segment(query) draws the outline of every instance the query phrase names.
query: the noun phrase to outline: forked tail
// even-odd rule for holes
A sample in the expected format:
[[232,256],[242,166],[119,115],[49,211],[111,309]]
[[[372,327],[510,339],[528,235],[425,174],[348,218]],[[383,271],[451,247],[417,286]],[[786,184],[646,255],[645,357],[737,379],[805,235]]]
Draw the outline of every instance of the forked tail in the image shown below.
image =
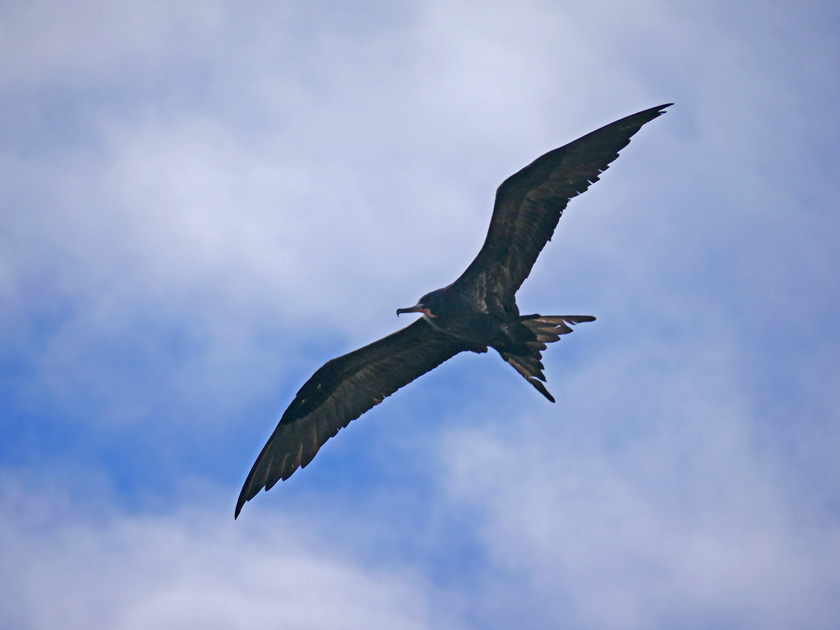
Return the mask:
[[572,332],[572,325],[584,322],[594,321],[596,317],[584,315],[548,316],[530,315],[521,317],[519,321],[509,327],[507,331],[512,343],[503,349],[496,347],[503,359],[509,363],[530,383],[551,402],[556,401],[543,384],[546,380],[543,370],[544,366],[541,360],[541,352],[547,348],[547,344],[559,340],[560,336]]

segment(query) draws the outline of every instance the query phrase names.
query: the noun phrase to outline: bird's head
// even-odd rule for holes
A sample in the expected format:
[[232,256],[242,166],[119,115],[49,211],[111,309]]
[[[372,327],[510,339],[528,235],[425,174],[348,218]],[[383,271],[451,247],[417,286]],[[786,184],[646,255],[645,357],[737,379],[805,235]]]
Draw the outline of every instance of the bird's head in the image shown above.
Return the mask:
[[421,297],[417,304],[411,307],[405,308],[398,308],[396,311],[397,316],[403,313],[413,313],[418,312],[429,318],[434,318],[440,315],[446,309],[446,302],[444,294],[444,289],[439,289],[426,294]]

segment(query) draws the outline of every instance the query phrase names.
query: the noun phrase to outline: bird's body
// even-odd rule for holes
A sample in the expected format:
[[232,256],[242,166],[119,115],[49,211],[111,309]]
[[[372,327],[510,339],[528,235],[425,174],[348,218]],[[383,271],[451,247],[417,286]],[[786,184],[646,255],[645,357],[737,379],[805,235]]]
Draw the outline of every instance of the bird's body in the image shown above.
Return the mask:
[[514,296],[551,236],[569,200],[587,189],[617,156],[642,125],[661,115],[668,104],[630,115],[544,155],[504,181],[497,191],[489,232],[478,255],[461,276],[450,285],[424,295],[414,307],[398,309],[396,314],[418,312],[424,316],[412,324],[371,344],[327,362],[300,388],[250,471],[237,502],[236,517],[246,501],[308,464],[323,444],[339,430],[403,386],[462,351],[485,352],[492,347],[549,401],[555,401],[545,387],[541,352],[562,335],[572,331],[571,325],[594,320],[592,316],[579,315],[561,316],[520,315]]

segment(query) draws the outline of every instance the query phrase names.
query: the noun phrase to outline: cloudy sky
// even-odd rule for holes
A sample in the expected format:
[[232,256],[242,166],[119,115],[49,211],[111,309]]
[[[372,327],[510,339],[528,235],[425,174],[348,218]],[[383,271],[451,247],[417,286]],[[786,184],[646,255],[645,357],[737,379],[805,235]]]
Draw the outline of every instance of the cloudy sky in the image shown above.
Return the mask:
[[[13,1],[0,4],[0,626],[11,629],[168,628],[423,629],[836,628],[840,617],[840,218],[837,211],[840,125],[840,12],[833,2],[637,2],[415,2],[81,2]],[[495,355],[461,355],[387,400],[328,443],[310,467],[251,502],[234,522],[233,505],[249,468],[293,394],[321,363],[405,325],[393,312],[458,276],[483,241],[497,184],[537,156],[634,111],[674,100],[674,108],[642,130],[598,184],[572,203],[518,298],[523,312],[594,314],[598,317],[546,352],[551,406]]]

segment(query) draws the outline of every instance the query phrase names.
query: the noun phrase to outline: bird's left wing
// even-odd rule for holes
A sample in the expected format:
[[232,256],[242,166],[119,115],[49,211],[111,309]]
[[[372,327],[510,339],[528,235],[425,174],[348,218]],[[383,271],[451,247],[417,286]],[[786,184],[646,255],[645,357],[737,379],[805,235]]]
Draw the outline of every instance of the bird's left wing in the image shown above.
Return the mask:
[[341,429],[400,388],[462,351],[480,349],[454,337],[437,331],[423,318],[410,325],[365,347],[328,361],[303,385],[287,409],[250,471],[237,501],[235,516],[239,514],[244,504],[263,489],[269,489],[279,481],[287,479],[300,467],[305,467],[313,458],[323,444]]
[[492,218],[486,239],[479,253],[457,282],[470,287],[478,300],[486,303],[494,298],[501,304],[511,303],[515,294],[530,272],[540,252],[550,239],[569,200],[588,189],[618,156],[618,152],[629,144],[630,139],[643,125],[661,115],[670,103],[645,110],[611,123],[564,146],[547,153],[505,180],[498,188]]

